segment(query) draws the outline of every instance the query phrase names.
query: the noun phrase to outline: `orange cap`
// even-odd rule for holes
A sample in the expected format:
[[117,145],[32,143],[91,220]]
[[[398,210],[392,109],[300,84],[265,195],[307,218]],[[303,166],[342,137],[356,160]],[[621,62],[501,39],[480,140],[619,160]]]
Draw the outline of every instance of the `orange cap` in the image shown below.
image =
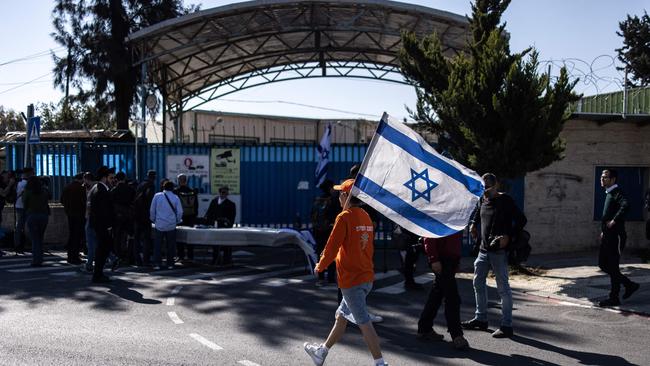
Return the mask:
[[347,179],[340,184],[338,185],[334,185],[333,188],[334,190],[341,191],[348,193],[350,192],[356,180],[352,179]]

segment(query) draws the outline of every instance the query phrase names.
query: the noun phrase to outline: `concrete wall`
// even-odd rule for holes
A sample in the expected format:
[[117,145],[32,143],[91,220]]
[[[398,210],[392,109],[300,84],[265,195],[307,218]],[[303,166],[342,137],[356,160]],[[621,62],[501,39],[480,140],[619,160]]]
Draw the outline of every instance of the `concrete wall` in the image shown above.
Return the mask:
[[[597,166],[619,166],[650,167],[650,125],[641,126],[630,122],[613,122],[600,125],[595,122],[580,120],[572,120],[567,122],[561,135],[566,141],[565,158],[544,169],[527,175],[525,191],[525,212],[528,218],[527,228],[531,234],[531,240],[535,253],[546,253],[582,250],[597,250],[600,231],[600,223],[593,220],[595,172]],[[649,242],[645,239],[643,222],[627,222],[628,247],[636,247],[647,246]]]
[[[67,218],[64,212],[62,204],[50,204],[51,214],[49,218],[44,239],[45,244],[58,244],[62,245],[66,243],[68,236],[68,227]],[[15,223],[14,214],[14,206],[6,206],[2,212],[2,228],[13,232]]]

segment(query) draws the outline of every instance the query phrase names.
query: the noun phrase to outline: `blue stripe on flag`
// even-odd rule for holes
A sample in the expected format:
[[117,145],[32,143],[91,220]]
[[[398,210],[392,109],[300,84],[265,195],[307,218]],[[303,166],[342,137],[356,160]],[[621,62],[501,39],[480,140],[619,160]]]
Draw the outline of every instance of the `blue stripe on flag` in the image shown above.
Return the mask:
[[382,119],[377,129],[377,133],[392,143],[397,145],[417,159],[421,160],[422,162],[439,170],[448,176],[465,186],[467,190],[477,196],[483,195],[483,186],[481,182],[471,177],[466,175],[461,171],[452,165],[431,153],[423,149],[420,144],[389,125]]
[[359,189],[414,224],[430,232],[442,237],[450,235],[459,231],[445,225],[421,211],[415,208],[400,198],[363,175],[359,174],[356,179],[355,184]]

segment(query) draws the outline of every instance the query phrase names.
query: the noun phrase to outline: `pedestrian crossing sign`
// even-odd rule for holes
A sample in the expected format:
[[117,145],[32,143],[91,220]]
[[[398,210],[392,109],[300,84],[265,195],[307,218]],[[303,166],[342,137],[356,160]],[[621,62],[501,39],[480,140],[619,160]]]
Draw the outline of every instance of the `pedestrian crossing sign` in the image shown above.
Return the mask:
[[31,117],[28,122],[27,135],[29,144],[38,144],[40,141],[40,117]]

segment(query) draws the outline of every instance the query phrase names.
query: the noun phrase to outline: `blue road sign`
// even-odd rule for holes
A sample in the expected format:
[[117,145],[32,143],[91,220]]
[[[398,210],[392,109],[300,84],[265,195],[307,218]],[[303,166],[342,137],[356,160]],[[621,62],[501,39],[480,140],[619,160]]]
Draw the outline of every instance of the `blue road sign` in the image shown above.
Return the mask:
[[28,122],[27,135],[28,133],[28,143],[31,144],[38,144],[40,141],[40,117],[31,117]]

